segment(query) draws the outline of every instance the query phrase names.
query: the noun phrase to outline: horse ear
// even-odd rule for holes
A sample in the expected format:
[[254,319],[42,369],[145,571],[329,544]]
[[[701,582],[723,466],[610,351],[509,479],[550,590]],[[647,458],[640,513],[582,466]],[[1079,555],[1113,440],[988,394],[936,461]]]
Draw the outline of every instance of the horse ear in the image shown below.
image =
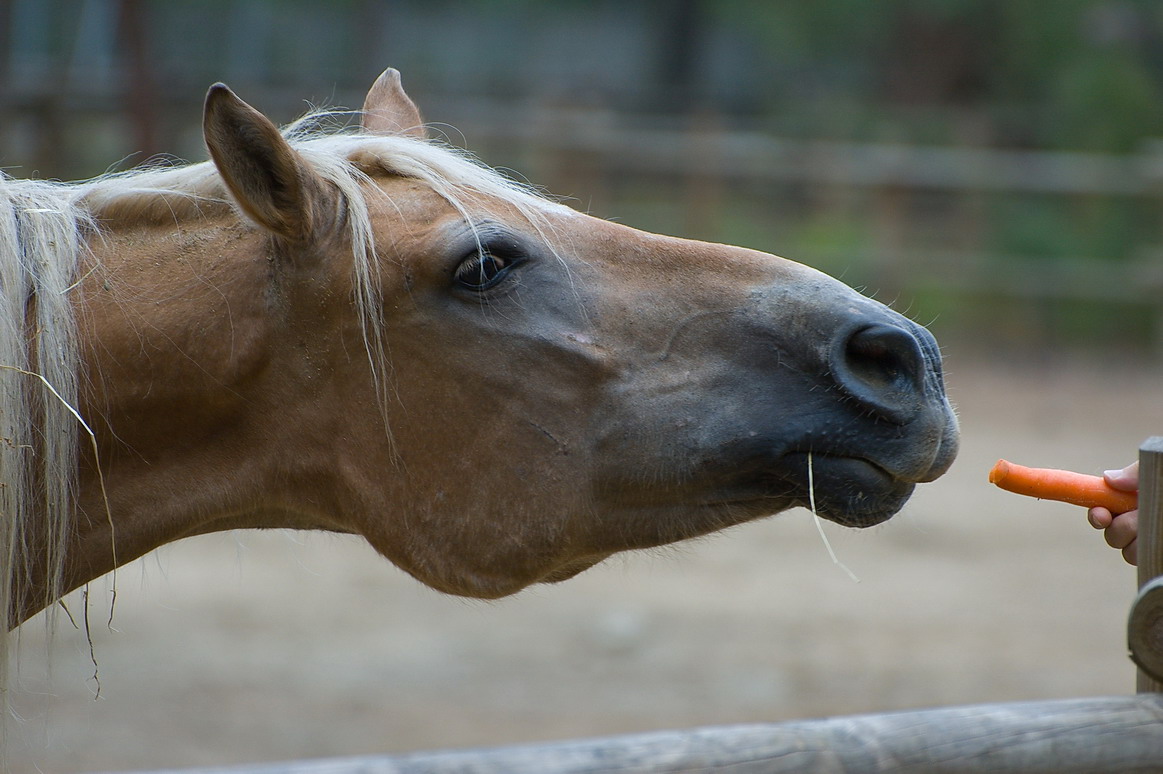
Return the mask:
[[294,241],[305,240],[311,235],[316,216],[322,209],[328,186],[290,146],[273,123],[258,111],[239,98],[224,84],[218,83],[210,88],[206,98],[203,123],[204,137],[211,156],[228,189],[246,214],[269,231]]
[[411,136],[420,139],[427,138],[427,132],[418,109],[403,90],[400,73],[395,68],[387,68],[377,79],[370,89],[365,99],[362,111],[361,124],[365,131],[375,134]]

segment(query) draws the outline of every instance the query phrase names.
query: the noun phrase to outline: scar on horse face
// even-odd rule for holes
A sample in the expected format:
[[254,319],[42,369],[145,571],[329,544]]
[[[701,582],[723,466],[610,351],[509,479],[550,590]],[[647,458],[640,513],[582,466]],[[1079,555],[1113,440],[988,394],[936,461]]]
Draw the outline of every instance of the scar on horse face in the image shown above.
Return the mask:
[[[320,130],[317,115],[282,130],[220,83],[209,89],[202,122],[211,161],[63,184],[0,178],[0,288],[26,302],[3,307],[22,340],[4,342],[3,364],[39,374],[59,392],[59,402],[20,370],[0,370],[0,435],[14,440],[0,448],[7,567],[0,599],[14,625],[67,592],[169,541],[216,530],[277,527],[354,533],[425,584],[453,594],[490,598],[571,576],[617,552],[682,540],[809,503],[808,459],[818,515],[854,528],[880,523],[898,511],[918,484],[941,476],[956,455],[958,429],[944,392],[938,348],[927,330],[812,268],[759,251],[650,234],[574,211],[428,137],[422,118],[392,69],[374,83],[352,130]],[[95,443],[78,442],[78,423],[65,406],[85,417]],[[49,269],[30,273],[20,254],[32,254]]]

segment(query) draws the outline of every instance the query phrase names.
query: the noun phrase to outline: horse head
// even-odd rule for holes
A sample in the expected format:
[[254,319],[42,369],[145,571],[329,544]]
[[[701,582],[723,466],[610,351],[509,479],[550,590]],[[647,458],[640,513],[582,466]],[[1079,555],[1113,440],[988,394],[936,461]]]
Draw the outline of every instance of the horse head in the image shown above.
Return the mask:
[[820,516],[854,528],[878,524],[899,511],[915,487],[945,472],[957,451],[957,424],[944,392],[938,348],[927,330],[814,269],[764,252],[650,234],[583,214],[525,188],[425,136],[420,114],[389,69],[368,93],[358,132],[318,138],[283,132],[221,84],[208,93],[203,124],[212,163],[91,185],[83,197],[102,232],[89,240],[92,264],[75,293],[85,391],[79,400],[94,429],[94,452],[82,454],[76,535],[64,566],[69,588],[172,539],[223,528],[288,526],[355,533],[424,583],[454,594],[497,598],[537,582],[563,580],[619,551],[667,544],[813,502]]

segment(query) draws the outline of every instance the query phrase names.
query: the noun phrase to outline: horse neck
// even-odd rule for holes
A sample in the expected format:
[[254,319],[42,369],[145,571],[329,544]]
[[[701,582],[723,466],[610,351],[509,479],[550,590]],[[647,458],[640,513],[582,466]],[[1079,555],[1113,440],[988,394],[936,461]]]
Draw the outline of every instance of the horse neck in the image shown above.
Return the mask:
[[265,237],[231,219],[200,220],[162,226],[120,226],[104,233],[89,244],[95,259],[76,296],[82,367],[82,413],[95,435],[95,444],[82,437],[75,539],[68,549],[64,587],[73,588],[167,542],[192,534],[242,526],[294,526],[295,518],[284,513],[286,506],[261,494],[271,489],[278,451],[287,451],[258,418],[270,414],[272,397],[265,394],[278,315],[273,316]]

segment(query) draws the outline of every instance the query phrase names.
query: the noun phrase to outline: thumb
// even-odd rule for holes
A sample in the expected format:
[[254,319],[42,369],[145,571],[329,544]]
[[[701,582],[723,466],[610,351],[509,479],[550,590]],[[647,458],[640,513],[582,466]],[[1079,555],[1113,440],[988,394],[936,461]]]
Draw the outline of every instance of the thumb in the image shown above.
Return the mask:
[[1104,472],[1103,476],[1105,481],[1114,488],[1124,491],[1137,491],[1139,482],[1139,463],[1135,462],[1120,470],[1109,470]]

